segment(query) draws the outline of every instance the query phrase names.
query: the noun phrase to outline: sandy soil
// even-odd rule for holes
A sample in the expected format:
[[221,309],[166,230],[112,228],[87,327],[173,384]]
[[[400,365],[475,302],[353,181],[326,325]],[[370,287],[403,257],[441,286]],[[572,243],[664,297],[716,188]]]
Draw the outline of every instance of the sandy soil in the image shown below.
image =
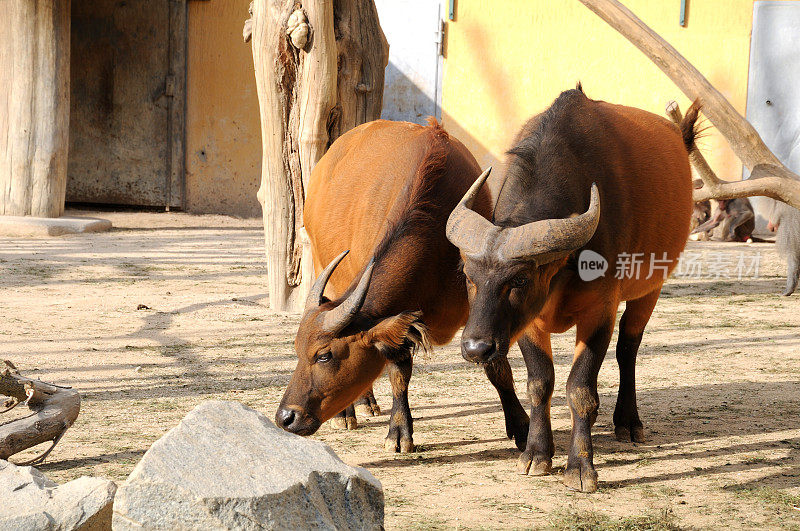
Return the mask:
[[[557,382],[553,405],[557,474],[540,479],[515,474],[516,448],[506,439],[498,399],[479,369],[462,361],[455,343],[417,361],[410,392],[418,453],[391,455],[382,450],[388,416],[363,420],[358,430],[340,433],[325,425],[315,437],[329,443],[346,462],[366,467],[381,480],[386,491],[386,528],[527,528],[532,527],[634,529],[735,527],[739,528],[800,527],[800,295],[782,299],[783,267],[770,244],[693,243],[689,247],[712,260],[721,253],[761,253],[759,279],[671,279],[643,340],[637,370],[640,411],[650,438],[648,444],[623,444],[614,439],[611,418],[619,376],[612,352],[600,373],[601,411],[593,433],[601,490],[591,495],[566,492],[560,481],[571,424],[564,394],[574,338],[573,332],[554,338]],[[273,312],[266,307],[261,222],[214,216],[107,212],[96,215],[112,219],[116,228],[110,233],[35,240],[0,239],[0,356],[12,360],[25,374],[81,389],[85,400],[79,419],[41,470],[60,482],[88,474],[124,479],[147,448],[198,403],[208,399],[238,400],[272,416],[295,362],[292,343],[298,317]],[[516,348],[510,355],[520,393],[524,388],[525,368]],[[389,410],[389,385],[384,377],[375,385],[379,404]]]

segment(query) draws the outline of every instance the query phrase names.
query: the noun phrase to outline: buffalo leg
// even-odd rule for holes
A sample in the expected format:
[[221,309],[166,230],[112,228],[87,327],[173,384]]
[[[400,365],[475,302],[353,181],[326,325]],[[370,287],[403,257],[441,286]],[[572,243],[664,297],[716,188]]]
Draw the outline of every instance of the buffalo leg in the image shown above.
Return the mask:
[[588,326],[584,323],[578,322],[575,356],[570,374],[567,381],[567,397],[572,419],[572,432],[567,464],[563,480],[565,485],[570,489],[585,492],[594,492],[597,488],[597,475],[593,463],[593,451],[591,435],[591,428],[596,419],[599,405],[599,397],[597,391],[597,376],[611,339],[615,320],[612,313],[603,319]]
[[352,404],[329,420],[333,429],[340,429],[353,430],[357,428],[357,422],[354,405]]
[[535,334],[529,334],[520,339],[518,343],[526,364],[528,374],[527,391],[531,404],[530,424],[525,448],[518,459],[517,470],[520,474],[543,475],[550,473],[554,451],[554,446],[550,416],[550,408],[555,376],[549,335],[537,330]]
[[790,296],[796,290],[800,276],[800,255],[789,255],[787,267],[787,280],[786,289],[782,295],[785,296]]
[[380,415],[380,410],[374,397],[372,387],[352,404],[331,419],[331,425],[333,429],[351,430],[356,429],[358,425],[356,413],[357,411],[364,416],[375,416]]
[[388,366],[388,373],[392,387],[393,401],[389,423],[389,431],[385,443],[385,450],[392,452],[410,453],[414,451],[413,437],[413,421],[408,400],[408,388],[412,370],[412,358],[410,354],[405,359],[391,361]]
[[375,416],[379,416],[381,412],[374,396],[373,389],[370,388],[360,397],[354,402],[355,411],[365,417]]
[[644,442],[644,432],[642,423],[639,417],[636,395],[635,382],[635,368],[637,355],[645,327],[657,302],[660,293],[660,289],[639,299],[628,301],[619,325],[619,335],[616,348],[616,358],[619,366],[620,380],[616,405],[613,417],[616,438],[620,441]]
[[489,380],[498,392],[503,409],[505,419],[506,431],[508,438],[516,441],[516,445],[521,451],[525,449],[529,427],[529,418],[519,401],[514,387],[513,376],[507,356],[499,356],[483,366]]

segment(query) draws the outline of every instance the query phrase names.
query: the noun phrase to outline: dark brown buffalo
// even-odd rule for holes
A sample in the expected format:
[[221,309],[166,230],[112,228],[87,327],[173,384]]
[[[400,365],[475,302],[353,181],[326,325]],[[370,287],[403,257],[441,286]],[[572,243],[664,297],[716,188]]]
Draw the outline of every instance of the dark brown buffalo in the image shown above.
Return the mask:
[[[564,482],[569,488],[590,492],[597,489],[590,430],[598,411],[597,375],[613,334],[617,309],[621,302],[628,301],[619,326],[617,354],[621,378],[614,419],[618,439],[642,441],[643,431],[637,408],[635,390],[635,360],[642,336],[668,272],[675,266],[687,239],[692,208],[692,184],[687,147],[693,142],[698,106],[692,106],[679,130],[666,119],[638,109],[588,99],[580,88],[562,93],[548,110],[534,117],[524,126],[509,154],[505,177],[491,221],[470,209],[471,201],[485,178],[479,179],[452,213],[447,228],[449,239],[461,249],[472,308],[462,336],[462,355],[469,361],[484,363],[506,356],[510,343],[517,340],[528,369],[528,393],[532,406],[527,446],[519,458],[518,469],[522,474],[548,474],[554,450],[550,419],[550,403],[554,382],[554,368],[549,335],[577,327],[574,360],[567,384],[567,397],[573,424]],[[578,268],[582,250],[590,250],[608,260],[609,271],[590,282],[582,280]],[[636,253],[647,259],[638,276],[633,268],[617,275],[618,259],[624,264]],[[663,267],[651,273],[650,264]]]
[[[386,446],[389,451],[413,451],[412,422],[407,393],[414,349],[449,342],[468,317],[468,300],[458,250],[445,238],[447,216],[479,174],[479,166],[467,149],[434,122],[427,127],[406,123],[379,121],[361,125],[338,139],[313,170],[304,216],[305,225],[311,241],[316,270],[321,273],[312,289],[295,341],[298,363],[277,412],[275,422],[288,431],[308,436],[365,392],[387,365],[394,397]],[[500,394],[506,418],[507,432],[524,449],[529,420],[515,393],[509,362],[504,358],[486,366],[487,375]],[[489,195],[478,197],[476,209],[487,214],[490,208]]]

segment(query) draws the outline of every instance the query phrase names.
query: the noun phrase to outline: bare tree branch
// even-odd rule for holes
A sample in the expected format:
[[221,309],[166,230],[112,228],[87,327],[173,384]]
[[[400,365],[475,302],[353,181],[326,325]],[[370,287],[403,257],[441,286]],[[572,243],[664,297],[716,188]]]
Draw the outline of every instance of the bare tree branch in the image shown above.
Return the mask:
[[52,442],[51,447],[38,457],[25,463],[30,464],[40,462],[47,457],[66,431],[75,422],[80,410],[80,394],[74,390],[23,377],[10,362],[6,361],[0,367],[0,395],[10,396],[15,403],[5,411],[12,409],[19,403],[24,402],[31,411],[29,415],[0,424],[0,459],[6,459],[22,451],[48,441]]
[[674,48],[617,0],[579,0],[586,6],[636,46],[668,76],[691,100],[700,99],[703,105],[703,112],[727,140],[737,155],[752,172],[750,180],[728,183],[717,179],[716,183],[705,182],[706,186],[694,194],[696,200],[733,198],[756,195],[765,195],[785,202],[800,209],[800,177],[787,169],[767,147],[751,124],[744,119],[718,90],[713,87],[703,75]]
[[[723,181],[719,179],[704,157],[695,143],[693,143],[690,150],[689,155],[690,162],[701,178],[704,185],[703,189],[695,189],[694,194],[694,198],[695,202],[704,201],[710,198],[700,199],[696,198],[709,190],[714,190],[723,185]],[[666,113],[675,124],[679,125],[683,119],[678,103],[672,100],[667,106]]]

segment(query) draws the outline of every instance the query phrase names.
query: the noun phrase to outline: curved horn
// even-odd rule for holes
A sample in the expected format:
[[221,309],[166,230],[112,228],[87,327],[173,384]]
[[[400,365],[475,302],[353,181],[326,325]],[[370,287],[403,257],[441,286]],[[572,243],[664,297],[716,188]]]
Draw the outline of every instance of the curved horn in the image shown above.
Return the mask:
[[335,308],[325,313],[323,320],[323,330],[332,334],[336,334],[348,325],[353,319],[361,308],[367,293],[374,266],[374,259],[371,259],[358,284],[351,294]]
[[550,219],[533,222],[519,227],[506,229],[503,233],[503,240],[499,247],[500,256],[505,260],[533,258],[544,255],[569,253],[583,246],[592,238],[598,225],[600,217],[600,204],[599,191],[597,185],[592,183],[590,205],[586,212],[578,216],[564,219]]
[[312,286],[306,300],[305,307],[306,311],[312,308],[315,308],[321,304],[325,288],[332,274],[335,269],[345,256],[349,253],[349,249],[339,254],[336,258],[334,258],[318,277]]
[[446,227],[446,235],[449,241],[466,254],[471,255],[480,254],[486,247],[486,242],[491,232],[498,229],[491,222],[473,210],[472,207],[479,191],[488,177],[493,168],[489,167],[478,178],[469,189],[451,213],[448,219]]

